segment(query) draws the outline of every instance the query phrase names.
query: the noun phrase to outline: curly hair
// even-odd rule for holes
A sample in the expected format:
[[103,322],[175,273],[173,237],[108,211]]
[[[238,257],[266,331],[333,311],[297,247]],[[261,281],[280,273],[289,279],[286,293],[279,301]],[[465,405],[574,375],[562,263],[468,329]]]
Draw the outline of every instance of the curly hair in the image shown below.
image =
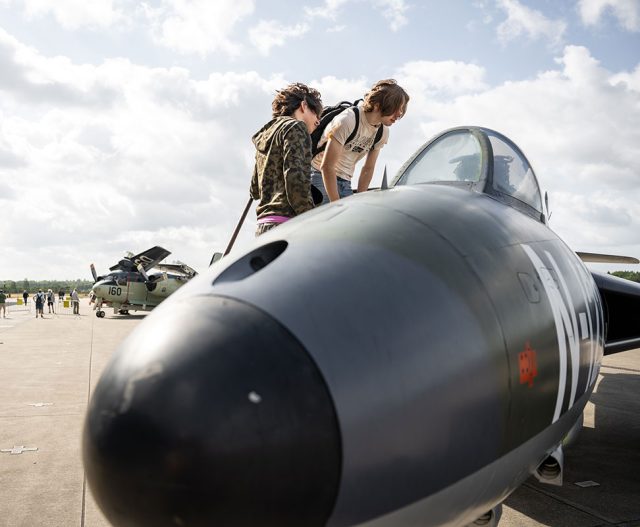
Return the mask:
[[403,116],[406,112],[410,97],[403,88],[398,85],[396,80],[392,79],[385,79],[376,82],[365,96],[363,106],[364,112],[373,112],[377,103],[383,116],[394,115],[399,109]]
[[320,92],[301,83],[293,83],[278,91],[272,103],[272,113],[273,117],[284,116],[292,116],[304,100],[310,109],[320,116],[323,109]]

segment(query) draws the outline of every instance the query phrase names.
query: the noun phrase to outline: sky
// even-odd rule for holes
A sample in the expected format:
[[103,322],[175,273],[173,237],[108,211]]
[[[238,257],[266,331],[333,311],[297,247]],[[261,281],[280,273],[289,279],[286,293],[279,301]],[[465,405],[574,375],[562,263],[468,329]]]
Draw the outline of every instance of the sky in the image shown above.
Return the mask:
[[[137,253],[158,244],[173,252],[166,262],[180,260],[203,272],[215,250],[224,250],[246,204],[254,154],[251,136],[269,119],[274,92],[291,82],[303,82],[320,90],[325,105],[360,98],[378,79],[395,78],[411,97],[406,116],[391,127],[389,143],[381,150],[372,185],[379,185],[385,165],[390,177],[431,136],[452,126],[477,125],[498,130],[518,144],[533,165],[543,191],[549,191],[550,227],[575,250],[640,256],[640,0],[301,0],[297,1],[217,0],[0,0],[0,280],[45,279],[90,279],[90,263],[102,274],[128,251]],[[233,251],[240,251],[253,240],[256,214],[251,210]],[[605,265],[600,271],[640,267]]]

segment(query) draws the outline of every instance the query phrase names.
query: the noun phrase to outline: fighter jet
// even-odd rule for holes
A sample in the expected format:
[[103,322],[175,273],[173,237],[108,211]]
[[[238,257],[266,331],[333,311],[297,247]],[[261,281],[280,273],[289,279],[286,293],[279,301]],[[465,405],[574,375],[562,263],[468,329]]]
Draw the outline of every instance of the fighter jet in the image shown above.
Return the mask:
[[632,318],[640,303],[640,286],[605,275],[593,276],[576,254],[549,227],[537,178],[522,151],[504,135],[485,128],[463,127],[445,131],[426,143],[401,169],[391,185],[316,208],[260,236],[246,252],[225,256],[153,312],[119,347],[94,391],[84,426],[83,453],[88,482],[103,513],[115,526],[374,527],[497,525],[502,501],[533,473],[542,481],[562,484],[563,442],[580,430],[582,413],[597,380],[603,353],[640,347],[640,327]]
[[[105,276],[98,276],[93,263],[90,267],[95,282],[92,288],[91,295],[97,317],[102,318],[106,315],[102,306],[113,307],[114,314],[128,315],[130,310],[136,311],[140,310],[149,311],[156,306],[197,274],[195,270],[183,263],[167,264],[159,263],[172,253],[162,247],[156,246],[136,255],[129,253],[115,265],[110,268],[111,273]],[[150,274],[151,269],[158,271]]]

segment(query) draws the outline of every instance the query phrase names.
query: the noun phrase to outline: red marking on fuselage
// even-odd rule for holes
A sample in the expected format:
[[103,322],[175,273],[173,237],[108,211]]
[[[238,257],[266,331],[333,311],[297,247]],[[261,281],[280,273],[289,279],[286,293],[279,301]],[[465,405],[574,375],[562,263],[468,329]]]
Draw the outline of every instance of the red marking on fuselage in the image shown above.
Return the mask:
[[529,342],[527,342],[524,351],[519,353],[520,380],[520,384],[528,383],[528,387],[532,387],[534,380],[538,373],[537,368],[537,362],[536,351],[532,349]]

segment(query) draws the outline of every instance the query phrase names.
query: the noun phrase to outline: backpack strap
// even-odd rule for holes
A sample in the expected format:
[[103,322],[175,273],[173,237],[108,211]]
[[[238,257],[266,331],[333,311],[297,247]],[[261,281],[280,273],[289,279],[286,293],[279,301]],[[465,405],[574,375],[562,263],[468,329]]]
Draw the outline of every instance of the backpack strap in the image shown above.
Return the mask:
[[383,133],[384,125],[381,124],[378,129],[372,145],[369,151],[373,150],[377,143],[381,140]]
[[[354,102],[353,109],[355,116],[355,126],[353,130],[346,140],[344,144],[347,145],[355,136],[357,132],[359,125],[360,113],[357,104],[359,102],[363,100],[361,99]],[[381,139],[383,134],[384,125],[381,124],[377,130],[373,143],[369,150],[370,152]]]
[[347,138],[344,144],[345,147],[355,136],[358,130],[360,117],[359,116],[359,111],[358,107],[354,105],[352,109],[355,115],[355,125],[353,130]]

